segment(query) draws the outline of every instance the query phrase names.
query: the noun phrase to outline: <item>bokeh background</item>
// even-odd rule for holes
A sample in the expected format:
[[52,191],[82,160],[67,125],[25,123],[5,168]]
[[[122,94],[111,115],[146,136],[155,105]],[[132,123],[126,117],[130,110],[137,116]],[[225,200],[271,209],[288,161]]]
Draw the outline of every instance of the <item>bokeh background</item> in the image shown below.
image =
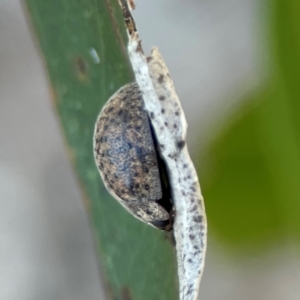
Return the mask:
[[[209,227],[209,245],[206,266],[201,286],[201,299],[219,300],[267,300],[300,299],[300,265],[299,254],[300,220],[300,152],[299,135],[300,87],[299,83],[300,65],[300,3],[295,0],[203,0],[199,1],[137,0],[137,9],[134,13],[145,49],[150,50],[151,46],[157,45],[164,56],[173,78],[189,124],[188,143],[193,159],[197,166],[206,203]],[[45,71],[34,40],[26,21],[21,0],[0,0],[0,224],[0,299],[10,300],[31,299],[104,299],[91,233],[78,186],[69,164],[57,120],[53,112]]]

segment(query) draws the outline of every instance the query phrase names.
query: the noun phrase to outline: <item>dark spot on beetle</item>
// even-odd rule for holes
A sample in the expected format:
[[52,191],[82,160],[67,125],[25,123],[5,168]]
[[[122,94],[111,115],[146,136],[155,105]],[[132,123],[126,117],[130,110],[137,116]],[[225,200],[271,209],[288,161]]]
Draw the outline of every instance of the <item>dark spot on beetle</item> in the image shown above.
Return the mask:
[[149,170],[146,166],[144,169],[145,174],[146,173],[150,172],[149,171]]
[[177,142],[177,146],[180,150],[183,149],[185,145],[185,141],[182,140],[182,141]]
[[139,175],[136,171],[136,173],[134,173],[134,177],[139,177]]
[[161,109],[161,113],[164,114],[165,113],[165,109]]
[[162,83],[164,79],[164,75],[162,74],[161,73],[158,79],[158,83],[162,84]]
[[160,97],[159,95],[159,100],[162,101],[166,100],[165,99],[165,96],[161,95]]
[[151,211],[147,210],[146,211],[145,210],[146,214],[151,215],[153,213]]
[[128,115],[130,116],[127,115],[126,118],[125,123],[129,123],[132,119],[132,116]]
[[108,112],[112,112],[114,109],[114,107],[112,105],[108,110]]
[[144,186],[145,190],[149,190],[149,185],[148,184],[144,184],[146,185]]
[[103,163],[100,163],[100,167],[102,170],[104,166]]
[[115,173],[114,175],[115,179],[118,179],[118,175]]
[[141,186],[137,183],[135,186],[137,189]]
[[105,125],[104,127],[104,131],[106,131],[108,129],[108,125]]
[[202,221],[202,216],[196,216],[192,218],[194,219],[193,220],[197,223],[201,223]]
[[128,97],[126,96],[125,96],[121,99],[124,101],[126,101]]
[[195,235],[190,234],[189,236],[192,241],[195,237]]
[[142,153],[142,148],[137,146],[138,147],[135,147],[137,155],[141,155]]
[[104,168],[100,165],[102,164],[98,165],[99,169],[102,170]]
[[132,147],[132,143],[128,142],[127,144],[130,150]]
[[192,247],[195,249],[198,250],[200,248],[196,245]]
[[123,190],[122,188],[121,193],[124,194],[125,192],[124,188]]
[[165,145],[164,144],[160,144],[160,148],[163,149],[165,148]]
[[168,123],[166,122],[164,123],[167,128],[168,124]]
[[150,115],[151,119],[154,119],[155,116],[153,112],[151,112]]
[[114,180],[112,180],[109,182],[113,185],[114,184]]
[[183,168],[187,168],[189,166],[187,164],[183,164]]
[[187,178],[185,177],[184,176],[183,181],[186,181]]
[[175,113],[176,116],[179,116],[180,114],[179,110],[178,112],[177,110]]
[[110,123],[114,123],[115,121],[114,117],[113,119],[112,117],[110,120]]
[[192,259],[188,259],[188,262],[191,263],[192,263]]
[[102,157],[105,157],[105,153],[103,151],[101,154]]
[[123,114],[123,110],[121,108],[118,113],[119,117],[120,116]]
[[177,124],[175,124],[173,125],[174,129],[177,129],[178,125],[177,127]]
[[141,130],[141,126],[137,126],[136,125],[135,130],[140,131]]
[[164,127],[162,126],[161,125],[160,130],[164,130]]

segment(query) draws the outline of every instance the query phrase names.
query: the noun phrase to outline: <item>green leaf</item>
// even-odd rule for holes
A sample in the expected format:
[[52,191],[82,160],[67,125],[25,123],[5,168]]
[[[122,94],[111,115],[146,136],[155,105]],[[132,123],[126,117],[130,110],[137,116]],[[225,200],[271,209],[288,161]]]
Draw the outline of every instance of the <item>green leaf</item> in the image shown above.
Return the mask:
[[98,248],[98,253],[112,299],[139,299],[150,300],[178,298],[177,278],[175,252],[166,234],[141,223],[126,212],[107,192],[102,183],[94,162],[92,142],[95,120],[102,106],[115,91],[123,85],[133,80],[133,74],[127,57],[125,29],[120,8],[117,0],[26,0],[27,7],[46,66],[53,95],[54,107],[58,115],[74,167],[85,195],[85,202],[90,218]]
[[235,112],[208,146],[207,151],[207,168],[203,169],[202,184],[205,198],[210,231],[228,246],[241,251],[260,251],[289,238],[300,242],[300,128],[300,20],[299,16],[300,2],[295,0],[274,0],[268,2],[273,11],[270,20],[270,36],[269,53],[273,60],[272,73],[267,84],[253,95],[243,101],[244,105]]

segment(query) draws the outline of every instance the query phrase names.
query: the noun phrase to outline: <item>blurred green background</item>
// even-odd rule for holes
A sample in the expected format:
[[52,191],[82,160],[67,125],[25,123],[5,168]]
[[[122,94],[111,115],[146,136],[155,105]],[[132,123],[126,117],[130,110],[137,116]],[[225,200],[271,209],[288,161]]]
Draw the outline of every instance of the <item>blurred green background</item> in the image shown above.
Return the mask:
[[300,113],[300,2],[294,0],[280,1],[267,1],[264,7],[271,10],[261,12],[261,16],[267,13],[267,18],[264,23],[266,33],[264,42],[265,60],[264,64],[266,76],[259,86],[242,98],[242,104],[234,108],[227,119],[206,147],[206,155],[200,158],[205,161],[205,166],[199,169],[201,176],[201,181],[205,198],[210,229],[210,233],[215,235],[216,239],[243,255],[247,252],[260,252],[268,250],[276,244],[282,244],[288,242],[299,243],[300,221]]

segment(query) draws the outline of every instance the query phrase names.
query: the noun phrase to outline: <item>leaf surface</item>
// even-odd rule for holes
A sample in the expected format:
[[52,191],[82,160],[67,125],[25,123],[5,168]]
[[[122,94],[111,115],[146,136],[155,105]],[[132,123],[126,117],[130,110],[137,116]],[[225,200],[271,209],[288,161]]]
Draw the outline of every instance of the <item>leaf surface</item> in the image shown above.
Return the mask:
[[176,261],[174,248],[166,234],[141,223],[126,212],[108,193],[104,187],[94,162],[92,141],[95,121],[100,109],[113,93],[125,84],[134,80],[127,56],[126,46],[127,40],[121,12],[117,0],[26,0],[27,9],[39,44],[49,77],[54,104],[70,154],[74,167],[85,195],[85,203],[91,222],[98,249],[98,257],[104,273],[108,291],[111,299],[137,300],[178,299]]

